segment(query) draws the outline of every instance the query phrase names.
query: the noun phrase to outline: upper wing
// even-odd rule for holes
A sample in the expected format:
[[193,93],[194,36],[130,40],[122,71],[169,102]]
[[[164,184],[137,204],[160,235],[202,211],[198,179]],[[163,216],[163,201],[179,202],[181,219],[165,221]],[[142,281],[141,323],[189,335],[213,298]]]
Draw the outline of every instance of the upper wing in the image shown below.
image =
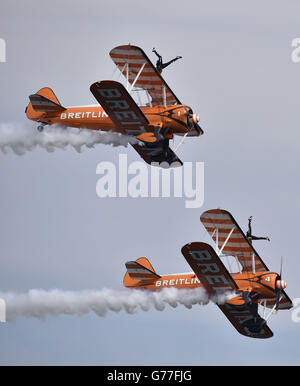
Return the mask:
[[146,143],[142,145],[136,144],[132,145],[134,149],[138,152],[144,161],[153,166],[159,166],[167,168],[170,166],[175,167],[183,165],[182,161],[178,158],[176,154],[170,149],[169,144],[169,139],[165,139],[154,144]]
[[152,99],[152,106],[157,105],[181,104],[179,100],[172,91],[153,65],[142,49],[136,46],[126,45],[116,47],[110,51],[110,56],[123,75],[127,78],[128,73],[128,80],[131,85],[146,90],[150,95]]
[[145,125],[150,124],[148,120],[124,87],[123,85],[115,81],[100,81],[102,82],[97,82],[91,85],[90,90],[118,129],[120,129],[130,135],[136,135],[146,131]]
[[243,267],[243,272],[252,271],[253,267],[253,260],[254,258],[256,272],[268,271],[268,269],[253,247],[249,242],[247,238],[231,214],[227,211],[220,209],[213,209],[205,212],[201,215],[200,219],[204,226],[215,242],[218,248],[223,254],[235,256]]
[[185,245],[181,251],[187,261],[207,291],[212,294],[224,293],[228,291],[235,291],[238,287],[228,271],[211,246],[205,243],[199,242],[194,242]]
[[259,338],[269,338],[273,336],[273,334],[263,318],[261,318],[257,311],[257,305],[252,303],[245,304],[240,306],[227,303],[223,305],[218,305],[218,306],[239,333],[248,337]]

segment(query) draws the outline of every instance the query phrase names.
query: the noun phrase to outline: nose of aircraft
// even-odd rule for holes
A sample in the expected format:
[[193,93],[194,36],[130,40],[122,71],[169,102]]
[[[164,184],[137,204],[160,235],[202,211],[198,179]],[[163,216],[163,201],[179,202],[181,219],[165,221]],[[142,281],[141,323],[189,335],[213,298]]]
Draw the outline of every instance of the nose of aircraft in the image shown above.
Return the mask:
[[281,289],[281,290],[286,288],[287,286],[287,285],[286,281],[282,280],[277,280],[276,283],[276,287],[277,289]]
[[200,120],[200,119],[199,115],[195,114],[194,115],[193,113],[192,118],[194,122],[194,123],[198,123]]

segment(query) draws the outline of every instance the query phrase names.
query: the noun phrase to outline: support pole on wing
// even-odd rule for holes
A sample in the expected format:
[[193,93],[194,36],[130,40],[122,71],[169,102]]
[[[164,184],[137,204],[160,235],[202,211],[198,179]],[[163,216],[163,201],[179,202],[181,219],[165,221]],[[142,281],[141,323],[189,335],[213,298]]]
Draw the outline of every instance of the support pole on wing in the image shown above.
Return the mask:
[[255,264],[255,255],[256,254],[252,253],[252,273],[255,274],[256,273]]
[[130,63],[126,62],[126,88],[128,92],[129,86],[129,64]]
[[167,107],[166,96],[166,89],[165,85],[162,86],[163,98],[163,103],[165,109]]

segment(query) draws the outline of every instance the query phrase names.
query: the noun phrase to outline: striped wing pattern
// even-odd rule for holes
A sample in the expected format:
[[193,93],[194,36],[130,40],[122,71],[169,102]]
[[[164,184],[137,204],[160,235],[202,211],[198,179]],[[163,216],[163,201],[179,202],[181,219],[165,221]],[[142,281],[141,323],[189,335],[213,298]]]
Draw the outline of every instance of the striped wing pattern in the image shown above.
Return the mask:
[[[164,105],[165,101],[167,105],[174,104],[181,104],[177,97],[173,93],[169,87],[153,65],[142,49],[138,47],[129,45],[125,45],[116,47],[110,51],[110,56],[123,75],[127,78],[127,72],[128,74],[128,80],[131,85],[134,84],[134,86],[146,90],[150,95],[152,99],[152,106],[157,105]],[[135,83],[134,82],[138,74],[139,76]]]
[[[256,272],[268,271],[268,269],[261,259],[258,254],[250,243],[245,235],[230,213],[221,209],[213,209],[205,212],[201,215],[200,219],[208,232],[215,242],[220,251],[222,248],[222,253],[226,255],[235,256],[243,267],[243,272],[252,271],[252,262],[254,256],[255,264],[255,268]],[[224,247],[223,244],[227,241]]]
[[144,266],[140,264],[136,261],[129,261],[125,263],[125,265],[128,273],[131,279],[138,280],[155,280],[159,278],[161,277],[154,272]]
[[37,94],[34,94],[29,96],[30,101],[34,110],[44,112],[56,112],[63,111],[66,109],[60,105],[41,95]]

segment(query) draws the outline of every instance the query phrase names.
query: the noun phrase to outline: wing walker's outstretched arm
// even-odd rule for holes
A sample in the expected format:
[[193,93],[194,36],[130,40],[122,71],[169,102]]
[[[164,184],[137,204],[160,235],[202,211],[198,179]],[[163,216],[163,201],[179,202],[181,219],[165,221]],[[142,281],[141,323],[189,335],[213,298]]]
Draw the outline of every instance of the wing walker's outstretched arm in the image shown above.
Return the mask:
[[153,52],[154,52],[158,58],[157,62],[156,63],[156,68],[159,73],[162,73],[162,70],[169,65],[179,59],[183,57],[182,56],[178,56],[168,62],[164,63],[163,64],[162,57],[153,47],[152,53]]
[[252,243],[253,240],[266,240],[270,241],[269,237],[259,237],[252,235],[252,227],[251,225],[253,216],[250,216],[248,220],[248,229],[246,235],[250,243]]

